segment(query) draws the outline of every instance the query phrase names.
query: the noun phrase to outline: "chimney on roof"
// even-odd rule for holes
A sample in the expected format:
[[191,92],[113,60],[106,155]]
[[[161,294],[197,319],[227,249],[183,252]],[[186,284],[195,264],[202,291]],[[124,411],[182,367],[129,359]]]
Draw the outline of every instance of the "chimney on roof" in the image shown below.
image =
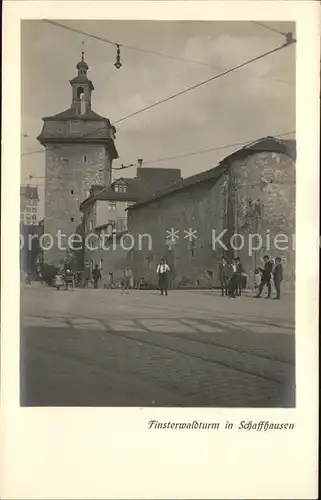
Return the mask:
[[141,168],[143,165],[143,159],[138,159],[137,162],[138,164],[138,168]]
[[90,187],[90,196],[94,196],[103,189],[104,189],[105,186],[101,185],[99,185],[95,184]]

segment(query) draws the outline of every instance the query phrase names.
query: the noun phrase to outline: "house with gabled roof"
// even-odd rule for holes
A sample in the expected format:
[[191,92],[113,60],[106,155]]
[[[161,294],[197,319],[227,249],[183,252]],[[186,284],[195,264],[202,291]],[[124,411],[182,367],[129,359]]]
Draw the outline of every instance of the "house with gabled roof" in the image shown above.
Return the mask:
[[180,169],[152,168],[144,168],[141,163],[134,178],[126,177],[121,177],[113,181],[110,186],[92,185],[89,196],[80,204],[80,209],[83,215],[83,223],[85,243],[84,248],[84,257],[85,263],[91,270],[98,264],[103,276],[103,283],[108,283],[109,273],[113,273],[114,279],[120,279],[127,261],[127,245],[125,241],[128,230],[127,220],[128,208],[156,192],[161,187],[167,187],[181,179]]

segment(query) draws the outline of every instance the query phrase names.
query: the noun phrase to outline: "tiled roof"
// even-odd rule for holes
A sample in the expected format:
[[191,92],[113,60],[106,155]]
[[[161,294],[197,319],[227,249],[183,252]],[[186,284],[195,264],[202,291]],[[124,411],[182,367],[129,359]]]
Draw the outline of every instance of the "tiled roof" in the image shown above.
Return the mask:
[[43,120],[58,121],[68,120],[71,119],[75,118],[84,120],[99,121],[106,121],[110,126],[110,121],[106,118],[103,117],[92,110],[91,109],[87,109],[85,114],[81,115],[79,115],[79,114],[75,108],[70,108],[68,109],[55,115],[47,117],[44,117]]
[[294,160],[296,159],[296,140],[283,140],[270,136],[266,137],[258,140],[245,146],[239,150],[234,153],[223,159],[221,163],[237,157],[247,156],[249,153],[264,152],[272,152],[281,153],[285,154],[290,157]]
[[[90,196],[80,204],[81,210],[83,206],[91,203],[98,200],[119,201],[131,201],[135,202],[143,196],[141,184],[136,178],[121,178],[113,182],[111,186],[103,188],[95,193],[95,194]],[[127,192],[119,192],[115,191],[114,186],[116,182],[122,180],[127,184]]]
[[20,186],[20,196],[23,196],[30,199],[34,199],[38,200],[39,199],[38,192],[38,187],[36,187],[27,185],[25,186]]
[[215,183],[228,169],[231,161],[259,152],[264,152],[268,151],[285,154],[292,158],[295,162],[296,156],[296,140],[279,140],[273,137],[268,136],[246,146],[225,158],[215,167],[205,171],[183,179],[173,183],[168,187],[158,191],[152,195],[149,195],[142,199],[130,209],[134,210],[138,207],[169,195],[179,190],[181,190],[193,185],[210,180]]
[[134,209],[142,205],[164,197],[169,195],[176,191],[183,189],[195,184],[206,181],[211,180],[215,183],[228,168],[224,165],[219,166],[208,170],[180,180],[163,189],[158,191],[151,195],[150,194],[134,205],[131,209]]

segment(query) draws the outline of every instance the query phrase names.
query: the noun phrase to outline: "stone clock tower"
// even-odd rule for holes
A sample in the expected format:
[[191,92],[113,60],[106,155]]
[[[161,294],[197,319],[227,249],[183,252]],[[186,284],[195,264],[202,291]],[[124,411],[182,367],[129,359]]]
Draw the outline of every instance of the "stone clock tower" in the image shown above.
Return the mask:
[[[77,66],[78,74],[70,82],[72,90],[72,100],[70,108],[56,115],[43,118],[44,123],[42,131],[38,138],[39,142],[46,148],[45,157],[45,208],[44,231],[53,237],[53,248],[44,252],[44,261],[56,264],[63,259],[67,252],[57,246],[57,237],[58,231],[66,235],[61,241],[60,247],[67,245],[67,236],[75,232],[81,221],[80,204],[88,195],[91,185],[111,185],[111,176],[112,160],[119,157],[114,142],[115,129],[107,118],[102,117],[93,111],[91,107],[91,96],[94,89],[93,82],[87,77],[88,66],[84,59],[84,52]],[[43,244],[50,247],[51,238]]]

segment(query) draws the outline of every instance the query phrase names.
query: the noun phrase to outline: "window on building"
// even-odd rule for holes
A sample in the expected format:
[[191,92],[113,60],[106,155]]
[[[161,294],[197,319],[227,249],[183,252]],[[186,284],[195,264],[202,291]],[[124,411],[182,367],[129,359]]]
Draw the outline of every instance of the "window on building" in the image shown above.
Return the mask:
[[126,184],[122,183],[121,184],[120,182],[115,184],[115,190],[116,192],[120,192],[125,193],[127,190],[127,188]]
[[35,221],[37,220],[37,217],[34,213],[32,216],[32,220]]
[[122,232],[127,230],[127,219],[121,218],[123,219],[117,219],[116,222],[116,230]]
[[100,262],[100,270],[103,270],[103,260],[101,257]]
[[82,96],[83,93],[84,95],[84,89],[82,87],[78,87],[77,90],[77,97],[79,100]]
[[32,211],[32,207],[28,206],[26,208],[27,213],[30,213]]
[[70,131],[73,133],[79,133],[81,130],[81,122],[77,120],[72,120],[70,123]]
[[87,162],[87,157],[85,154],[83,157],[83,161],[86,162]]
[[37,212],[37,208],[35,207],[33,207],[32,210],[33,213],[36,213]]
[[108,210],[111,211],[115,211],[116,209],[116,202],[109,202],[108,205]]
[[71,222],[74,222],[74,218],[72,216],[70,219]]
[[70,194],[73,195],[74,194],[74,190],[72,190],[74,189],[70,190]]

